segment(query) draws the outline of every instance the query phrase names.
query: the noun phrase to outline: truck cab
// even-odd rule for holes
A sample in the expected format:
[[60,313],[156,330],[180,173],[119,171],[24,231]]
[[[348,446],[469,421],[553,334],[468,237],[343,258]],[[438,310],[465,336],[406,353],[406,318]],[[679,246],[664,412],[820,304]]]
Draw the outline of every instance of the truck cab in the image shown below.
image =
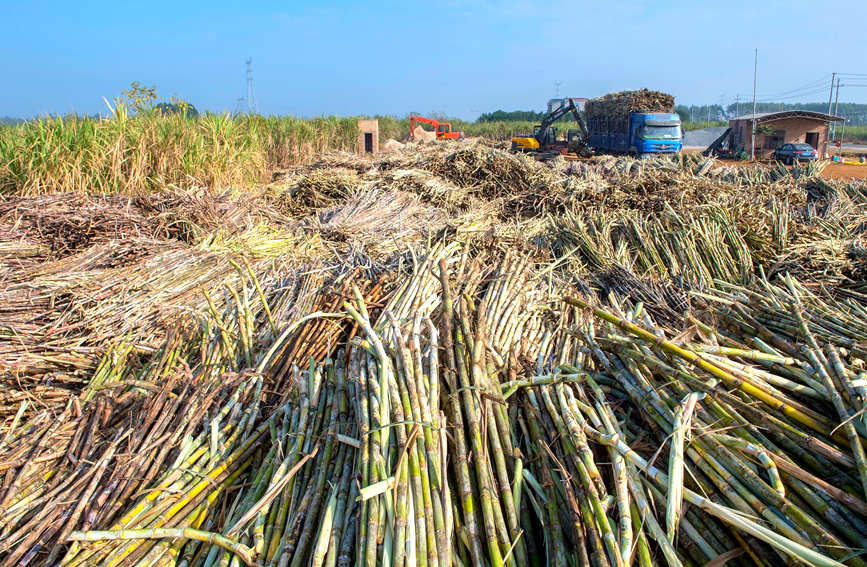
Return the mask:
[[630,152],[640,156],[644,154],[671,153],[682,151],[682,129],[679,115],[675,113],[648,113],[632,112],[630,116],[629,130],[630,134]]

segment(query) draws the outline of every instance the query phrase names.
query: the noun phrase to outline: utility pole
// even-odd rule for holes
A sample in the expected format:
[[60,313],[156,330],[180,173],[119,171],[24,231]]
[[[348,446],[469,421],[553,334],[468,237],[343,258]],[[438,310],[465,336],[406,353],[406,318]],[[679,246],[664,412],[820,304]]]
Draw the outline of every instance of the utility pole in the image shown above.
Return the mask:
[[739,119],[739,100],[740,96],[738,93],[736,96],[736,120]]
[[248,57],[246,61],[246,71],[247,93],[247,98],[246,100],[248,113],[253,113],[255,110],[255,102],[253,92],[252,58]]
[[555,81],[555,98],[559,98],[560,96],[560,91],[561,81]]
[[756,124],[756,95],[757,73],[757,48],[755,49],[754,72],[753,104],[752,123],[751,148],[750,160],[755,161],[755,146]]
[[[840,82],[840,78],[837,78],[837,82],[835,100],[834,107],[834,115],[836,116],[838,111],[839,105],[839,100]],[[832,139],[836,136],[836,120],[833,124]]]
[[828,113],[829,114],[831,114],[832,106],[832,99],[834,88],[834,83],[836,75],[836,73],[832,71],[832,76],[831,87],[829,92]]

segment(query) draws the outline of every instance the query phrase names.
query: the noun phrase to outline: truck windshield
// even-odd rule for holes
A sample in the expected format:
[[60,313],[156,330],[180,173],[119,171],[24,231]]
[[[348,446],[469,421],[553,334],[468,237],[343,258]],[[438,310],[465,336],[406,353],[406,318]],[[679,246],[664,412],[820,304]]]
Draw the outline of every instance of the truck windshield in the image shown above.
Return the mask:
[[644,139],[659,140],[680,139],[680,126],[652,126],[648,125],[641,129],[641,135]]

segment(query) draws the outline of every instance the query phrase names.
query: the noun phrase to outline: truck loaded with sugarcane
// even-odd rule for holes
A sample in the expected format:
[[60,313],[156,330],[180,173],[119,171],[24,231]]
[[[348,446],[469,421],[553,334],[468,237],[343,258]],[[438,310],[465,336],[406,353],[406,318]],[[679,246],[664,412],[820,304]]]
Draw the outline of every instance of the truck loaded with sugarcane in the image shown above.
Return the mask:
[[584,108],[584,113],[589,133],[588,145],[598,152],[611,153],[626,153],[638,156],[654,154],[678,152],[682,150],[682,130],[679,115],[674,112],[674,97],[668,94],[645,89],[634,91],[627,91],[612,93],[587,101]]
[[[612,93],[591,100],[569,98],[552,100],[561,102],[552,109],[549,102],[549,112],[531,134],[512,138],[512,150],[532,153],[543,159],[560,154],[574,153],[585,157],[594,153],[620,153],[638,156],[679,152],[682,148],[682,130],[679,115],[674,112],[674,96],[664,93],[643,89],[635,91],[627,91]],[[557,130],[552,124],[572,113],[579,128],[568,130],[565,141],[558,139]],[[583,102],[583,114],[579,106],[576,101]]]

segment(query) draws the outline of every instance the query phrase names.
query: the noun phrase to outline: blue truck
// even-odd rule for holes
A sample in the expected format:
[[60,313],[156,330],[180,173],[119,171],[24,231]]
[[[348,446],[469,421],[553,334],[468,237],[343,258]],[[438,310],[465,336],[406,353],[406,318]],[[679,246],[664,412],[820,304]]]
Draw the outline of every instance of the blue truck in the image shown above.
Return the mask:
[[674,112],[674,99],[669,95],[644,89],[640,91],[629,91],[611,94],[587,101],[584,108],[588,137],[588,143],[597,153],[625,153],[641,157],[656,154],[678,152],[682,150],[682,130],[679,115]]

